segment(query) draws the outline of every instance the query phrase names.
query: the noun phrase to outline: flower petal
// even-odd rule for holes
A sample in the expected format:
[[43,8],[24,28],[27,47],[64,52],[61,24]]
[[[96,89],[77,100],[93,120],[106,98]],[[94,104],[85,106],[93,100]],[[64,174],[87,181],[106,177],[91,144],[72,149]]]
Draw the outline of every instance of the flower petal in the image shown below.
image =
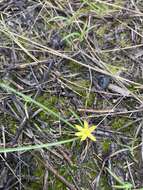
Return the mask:
[[91,134],[87,136],[89,137],[87,138],[89,138],[93,141],[96,141],[96,138]]
[[77,132],[76,131],[75,136],[83,136],[83,133],[81,132]]
[[81,141],[84,141],[87,137],[87,135],[82,135]]
[[83,129],[84,128],[79,125],[75,125],[75,126],[78,131],[82,131]]
[[88,123],[85,119],[84,122],[84,128],[86,129],[90,128],[88,126]]
[[93,134],[92,136],[92,132],[98,127],[96,126],[94,126],[94,125],[90,127],[89,126],[87,121],[85,119],[84,121],[84,126],[83,127],[79,125],[75,125],[75,127],[78,131],[79,132],[75,132],[75,136],[78,136],[82,142],[83,141],[87,139],[88,138],[89,138],[93,141],[96,141],[96,138]]
[[91,126],[89,129],[90,133],[91,133],[98,127],[96,126]]

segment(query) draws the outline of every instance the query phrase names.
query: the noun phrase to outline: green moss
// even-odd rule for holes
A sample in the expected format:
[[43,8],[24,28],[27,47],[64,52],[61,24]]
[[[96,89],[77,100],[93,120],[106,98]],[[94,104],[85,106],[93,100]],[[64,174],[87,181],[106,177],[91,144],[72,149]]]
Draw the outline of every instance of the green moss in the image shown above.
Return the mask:
[[[132,44],[131,40],[130,42],[129,39],[129,38],[126,33],[121,33],[120,35],[120,39],[119,43],[120,47],[124,48],[125,47],[133,45]],[[127,37],[126,38],[126,36],[127,36]]]
[[79,93],[80,95],[85,97],[86,96],[86,92],[87,90],[85,89],[89,88],[89,81],[82,79],[79,80],[74,82],[75,84],[76,85],[72,85],[72,89]]
[[[57,113],[59,113],[58,109],[56,108],[56,104],[58,101],[58,97],[54,96],[51,95],[51,96],[48,94],[46,93],[41,96],[37,98],[37,101],[44,105],[45,106],[49,109]],[[45,112],[40,112],[40,116],[42,120],[43,119],[44,121],[48,119],[49,119],[50,116],[50,119],[54,120],[58,118],[54,117],[56,116],[50,115],[48,118],[47,115]]]
[[106,152],[104,153],[108,152],[110,147],[111,141],[110,139],[105,139],[102,143],[102,146],[103,152]]
[[104,33],[105,35],[108,30],[108,25],[104,25],[100,26],[96,31],[96,34],[102,37],[104,35]]
[[87,95],[87,90],[89,89],[90,81],[84,79],[80,79],[76,80],[75,79],[67,80],[64,81],[64,77],[63,80],[65,83],[67,87],[68,88],[76,94],[80,96],[81,98],[83,95],[84,99]]
[[[59,99],[59,97],[54,95],[54,96],[47,93],[44,94],[44,95],[37,98],[37,101],[41,103],[49,109],[58,114],[60,114],[60,112],[62,117],[67,118],[69,116],[71,116],[71,112],[68,110],[70,109],[68,108],[73,109],[71,104],[67,107],[68,103],[69,105],[69,101],[68,99],[64,97],[60,97]],[[54,121],[57,121],[57,117],[50,114],[49,115],[46,113],[42,111],[39,113],[40,119],[41,119],[46,122],[50,125],[50,124],[52,125]],[[62,109],[62,114],[59,109],[58,110],[57,104],[60,105],[61,110]]]
[[98,2],[93,2],[86,0],[84,0],[88,5],[90,8],[90,9],[95,11],[98,16],[103,16],[109,13],[109,11],[110,13],[112,9],[110,9],[108,5]]
[[114,129],[118,129],[122,127],[123,127],[123,124],[124,126],[127,122],[127,119],[125,118],[115,118],[112,122],[112,128]]
[[37,98],[37,101],[41,103],[45,106],[48,107],[48,108],[56,111],[57,109],[56,110],[55,105],[57,102],[58,98],[56,96],[47,94],[46,92],[45,94],[44,94],[41,96]]
[[[140,90],[140,87],[136,85],[132,84],[131,84],[129,85],[128,86],[128,90],[130,90],[130,91],[135,93],[136,91],[137,93],[139,88]],[[143,81],[138,81],[136,82],[141,82],[142,84]]]
[[77,63],[72,61],[69,61],[67,66],[68,68],[71,72],[72,73],[76,73],[80,71],[80,72],[83,71],[84,67]]
[[[28,183],[26,187],[27,190],[37,190],[42,189],[43,185],[43,180],[45,169],[42,164],[41,162],[36,163],[38,162],[33,158],[33,160],[31,160],[32,162],[31,164],[34,171],[33,171],[31,175],[34,176],[35,180],[32,180],[34,181]],[[32,170],[31,168],[30,170]]]
[[[62,190],[66,190],[66,186],[52,174],[50,172],[49,175],[49,185],[48,189],[52,189],[51,190],[55,189]],[[70,183],[72,183],[72,179],[70,174],[69,176],[69,173],[67,171],[67,167],[68,166],[64,165],[59,168],[58,169],[58,173],[62,176]],[[53,182],[54,180],[54,184]]]
[[132,119],[125,117],[120,117],[122,118],[118,118],[112,119],[112,125],[111,123],[112,129],[116,130],[117,128],[118,130],[128,124],[129,124],[129,126],[122,129],[122,132],[128,132],[129,134],[133,133],[132,123]]
[[[68,168],[63,168],[61,172],[60,170],[61,175],[65,177],[68,182],[72,182],[71,177],[71,175],[70,175],[65,172],[67,169]],[[61,189],[61,190],[65,188],[66,189],[65,185],[59,181],[56,182],[58,182],[57,185],[57,189]]]
[[88,97],[87,95],[84,99],[85,99],[85,104],[87,107],[91,107],[92,108],[95,100],[96,94],[94,93],[90,93]]
[[1,116],[0,119],[0,123],[5,126],[6,126],[10,133],[15,134],[17,128],[17,124],[18,125],[20,124],[12,117],[6,114],[5,116]]
[[[17,124],[13,120],[11,121],[12,123],[10,123],[10,127],[9,128],[10,128],[10,131],[12,134],[15,134],[16,131],[18,127]],[[13,123],[13,124],[12,124]]]
[[118,64],[117,63],[118,66],[109,65],[109,63],[107,66],[109,71],[113,74],[115,75],[119,73],[117,72],[125,71],[126,69]]
[[106,176],[102,176],[102,178],[100,178],[100,188],[103,190],[112,190],[112,188],[113,187],[109,186],[107,177]]

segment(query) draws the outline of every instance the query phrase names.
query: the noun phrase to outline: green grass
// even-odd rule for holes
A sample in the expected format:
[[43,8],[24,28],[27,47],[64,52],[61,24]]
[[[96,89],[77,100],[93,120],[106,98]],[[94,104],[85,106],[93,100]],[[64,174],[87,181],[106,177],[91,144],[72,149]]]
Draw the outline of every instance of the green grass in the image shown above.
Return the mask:
[[[13,93],[18,96],[22,98],[26,102],[32,103],[39,107],[43,109],[43,111],[47,112],[56,117],[62,121],[66,124],[73,129],[74,129],[74,126],[66,120],[63,118],[58,114],[50,109],[44,105],[43,105],[30,97],[25,95],[22,93],[17,91],[13,88],[3,83],[0,83],[0,87],[11,93]],[[77,140],[79,138],[74,138],[70,139],[57,142],[44,144],[37,145],[25,146],[13,148],[0,148],[0,153],[4,153],[20,151],[26,151],[36,149],[44,148],[48,148],[54,146],[56,146],[67,143]]]

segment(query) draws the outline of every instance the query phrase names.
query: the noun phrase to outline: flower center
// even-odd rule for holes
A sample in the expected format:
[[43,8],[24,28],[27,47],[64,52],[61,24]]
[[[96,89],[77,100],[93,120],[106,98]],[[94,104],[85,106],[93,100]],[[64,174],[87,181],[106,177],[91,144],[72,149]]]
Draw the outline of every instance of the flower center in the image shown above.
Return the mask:
[[84,132],[87,136],[90,135],[90,131],[88,129],[84,129]]

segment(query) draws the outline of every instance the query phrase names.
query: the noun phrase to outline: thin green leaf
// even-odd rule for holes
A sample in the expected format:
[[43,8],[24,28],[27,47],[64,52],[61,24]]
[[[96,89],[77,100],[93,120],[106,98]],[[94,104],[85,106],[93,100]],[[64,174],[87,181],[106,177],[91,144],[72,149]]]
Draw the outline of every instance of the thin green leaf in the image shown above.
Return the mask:
[[58,114],[48,108],[42,104],[40,103],[28,96],[23,94],[24,93],[19,92],[13,88],[7,85],[8,84],[0,83],[0,87],[8,91],[17,95],[18,96],[23,98],[25,100],[23,101],[30,102],[31,102],[40,108],[44,109],[42,110],[46,112],[47,112],[52,115],[56,117],[62,121],[69,126],[73,128],[75,127],[69,122],[65,119],[63,118]]
[[0,153],[8,153],[22,151],[27,151],[37,149],[45,148],[49,148],[53,146],[59,146],[59,145],[67,143],[72,142],[78,139],[79,138],[74,138],[70,139],[57,142],[43,144],[35,145],[25,146],[10,148],[0,148]]

